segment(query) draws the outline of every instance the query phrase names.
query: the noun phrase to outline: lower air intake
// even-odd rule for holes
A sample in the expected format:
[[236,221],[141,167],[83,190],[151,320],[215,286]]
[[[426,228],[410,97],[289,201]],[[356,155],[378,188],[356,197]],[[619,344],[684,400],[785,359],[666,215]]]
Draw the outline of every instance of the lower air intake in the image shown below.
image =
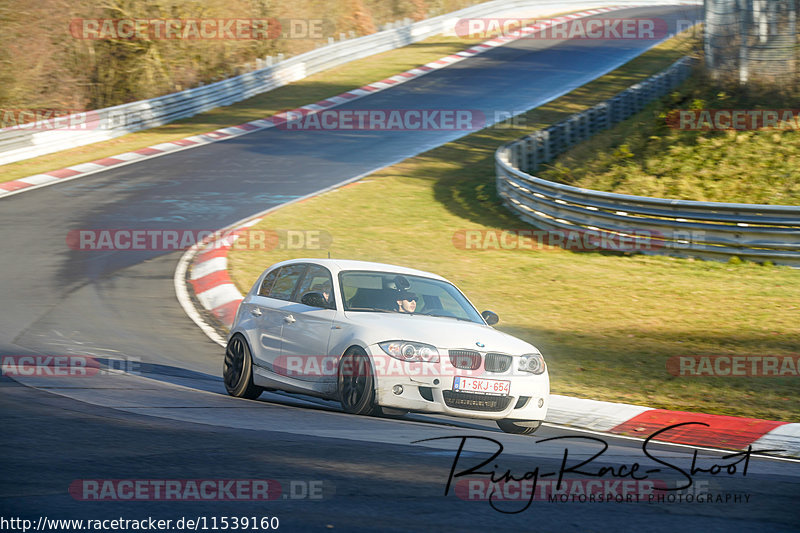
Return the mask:
[[468,410],[494,412],[506,410],[512,398],[508,396],[497,396],[458,392],[445,390],[443,393],[445,403],[448,407]]

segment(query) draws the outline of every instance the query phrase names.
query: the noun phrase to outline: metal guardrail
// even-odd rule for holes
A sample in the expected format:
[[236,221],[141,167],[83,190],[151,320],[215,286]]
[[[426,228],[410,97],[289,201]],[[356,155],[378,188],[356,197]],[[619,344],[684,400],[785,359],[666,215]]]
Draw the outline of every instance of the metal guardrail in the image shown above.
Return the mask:
[[[438,34],[452,32],[458,20],[463,18],[492,16],[499,12],[516,9],[553,7],[553,11],[588,8],[609,5],[646,5],[674,4],[680,2],[667,0],[569,0],[563,1],[511,0],[496,0],[404,26],[357,38],[340,41],[279,62],[261,69],[207,85],[155,98],[112,107],[90,112],[99,126],[86,129],[35,131],[24,129],[0,129],[0,165],[114,138],[128,133],[161,125],[243,100],[351,61],[408,45]],[[695,4],[694,0],[679,3]]]
[[800,267],[800,206],[742,204],[665,199],[603,192],[551,182],[530,174],[574,145],[642,110],[647,103],[671,90],[687,77],[691,67],[689,58],[683,58],[666,70],[587,110],[554,125],[502,146],[495,153],[498,193],[505,205],[521,219],[543,230],[565,234],[592,235],[598,249],[661,254],[726,261],[734,255],[747,260]]

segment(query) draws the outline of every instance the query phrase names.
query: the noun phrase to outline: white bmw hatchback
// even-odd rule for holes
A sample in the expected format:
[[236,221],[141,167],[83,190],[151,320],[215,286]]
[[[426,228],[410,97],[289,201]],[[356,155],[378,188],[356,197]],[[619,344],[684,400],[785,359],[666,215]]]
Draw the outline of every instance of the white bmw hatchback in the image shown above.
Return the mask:
[[270,266],[259,278],[240,305],[228,339],[223,371],[225,387],[232,396],[254,399],[265,389],[276,389],[338,400],[346,412],[358,414],[402,413],[415,411],[494,420],[504,432],[531,434],[546,416],[549,394],[549,375],[543,358],[535,346],[490,327],[499,319],[491,310],[480,313],[451,282],[435,274],[386,264],[332,259],[295,259]]

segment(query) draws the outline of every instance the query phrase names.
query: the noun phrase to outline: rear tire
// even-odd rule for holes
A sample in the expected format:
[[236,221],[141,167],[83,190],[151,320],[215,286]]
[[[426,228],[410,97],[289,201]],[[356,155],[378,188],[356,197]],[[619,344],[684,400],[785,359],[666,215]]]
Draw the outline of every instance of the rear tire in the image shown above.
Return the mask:
[[341,358],[339,362],[337,377],[337,388],[339,400],[345,412],[360,415],[381,415],[381,410],[375,403],[375,384],[373,370],[369,358],[364,350],[359,347],[350,347]]
[[[499,428],[506,433],[525,435],[535,432],[541,425],[541,421],[515,421],[507,419],[496,420],[496,422]],[[519,425],[524,422],[527,425]]]
[[226,350],[223,367],[223,377],[226,390],[230,396],[249,399],[255,399],[259,397],[264,389],[253,384],[252,375],[252,356],[248,345],[243,336],[236,334],[229,340]]

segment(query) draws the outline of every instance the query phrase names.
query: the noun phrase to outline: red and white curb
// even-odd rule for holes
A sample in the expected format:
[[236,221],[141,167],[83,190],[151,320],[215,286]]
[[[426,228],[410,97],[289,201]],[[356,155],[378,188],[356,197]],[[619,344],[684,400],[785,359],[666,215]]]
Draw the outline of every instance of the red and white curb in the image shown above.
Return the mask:
[[289,116],[306,115],[333,108],[398,85],[497,47],[541,31],[551,26],[576,19],[623,9],[642,7],[637,5],[622,5],[596,8],[549,19],[503,36],[497,37],[462,51],[387,78],[293,110],[281,112],[270,117],[216,130],[211,132],[159,144],[97,160],[39,174],[0,184],[0,198],[74,179],[148,159],[237,137],[284,124]]
[[[630,437],[645,438],[666,427],[691,422],[663,433],[653,440],[692,446],[740,450],[752,445],[754,450],[783,450],[774,455],[800,458],[800,423],[789,423],[759,419],[666,410],[628,404],[599,401],[551,394],[546,422],[559,425]],[[255,225],[265,217],[265,213],[227,230],[224,238],[185,252],[175,276],[175,285],[184,308],[191,307],[192,298],[180,297],[181,291],[188,293],[187,282],[203,309],[211,314],[228,330],[231,326],[243,297],[229,277],[227,257],[232,245],[238,237],[237,232]],[[224,346],[226,341],[218,331],[207,324],[200,313],[192,307],[186,311],[213,340]]]
[[552,395],[546,421],[556,424],[633,437],[645,438],[666,427],[689,422],[694,424],[679,427],[661,434],[654,440],[688,445],[728,449],[745,449],[752,444],[753,450],[783,450],[775,455],[800,458],[800,423],[790,423],[750,418],[666,410],[632,405]]
[[[362,179],[362,174],[333,185],[273,207],[237,222],[218,231],[216,237],[196,244],[188,249],[181,257],[174,273],[173,282],[177,297],[185,312],[208,337],[224,348],[227,342],[220,330],[228,331],[232,325],[235,315],[243,297],[229,276],[227,256],[242,231],[259,223],[271,212],[345,186]],[[205,318],[210,313],[221,328],[210,325]]]

